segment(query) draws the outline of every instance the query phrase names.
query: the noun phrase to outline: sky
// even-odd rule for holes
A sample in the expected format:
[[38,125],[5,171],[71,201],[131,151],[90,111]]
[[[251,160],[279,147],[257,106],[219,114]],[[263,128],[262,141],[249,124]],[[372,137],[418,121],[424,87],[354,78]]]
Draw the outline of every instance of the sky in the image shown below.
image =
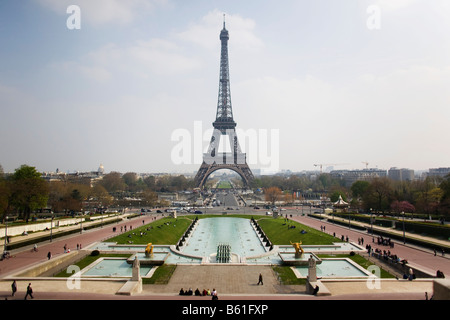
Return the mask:
[[318,169],[317,164],[338,169],[390,168],[397,167],[419,170],[450,166],[450,2],[445,0],[282,0],[209,1],[203,0],[1,0],[0,5],[0,164],[5,172],[12,172],[24,163],[44,172],[57,171],[68,172],[96,170],[102,163],[106,171],[150,173],[158,172],[191,173],[198,169],[211,136],[216,113],[219,82],[220,37],[224,16],[230,38],[228,42],[233,113],[241,146],[252,169],[301,171]]

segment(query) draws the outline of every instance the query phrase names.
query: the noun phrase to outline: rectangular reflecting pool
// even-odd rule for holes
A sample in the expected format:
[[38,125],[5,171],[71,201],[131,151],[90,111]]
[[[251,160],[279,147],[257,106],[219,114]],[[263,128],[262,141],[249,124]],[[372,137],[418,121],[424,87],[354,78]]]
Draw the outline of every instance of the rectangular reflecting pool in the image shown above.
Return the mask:
[[[371,275],[368,271],[357,265],[348,259],[322,259],[322,263],[316,265],[316,272],[318,278],[358,278],[367,277]],[[308,266],[298,266],[294,268],[300,275],[300,277],[308,277]]]
[[243,257],[259,255],[266,252],[264,247],[253,228],[249,219],[226,217],[219,217],[215,218],[210,218],[200,219],[198,223],[182,252],[194,256],[207,257],[217,252],[217,248],[219,244],[229,244],[231,247],[231,252]]
[[[100,258],[89,266],[82,270],[81,276],[84,277],[132,277],[132,265],[128,263],[126,259],[104,258]],[[151,270],[153,266],[140,266],[140,272],[141,276],[145,277]]]

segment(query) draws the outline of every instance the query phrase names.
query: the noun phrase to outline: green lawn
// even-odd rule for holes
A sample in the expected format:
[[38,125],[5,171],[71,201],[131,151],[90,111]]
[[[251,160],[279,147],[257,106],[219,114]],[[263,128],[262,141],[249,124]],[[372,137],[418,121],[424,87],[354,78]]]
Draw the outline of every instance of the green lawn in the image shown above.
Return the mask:
[[[147,244],[147,243],[171,245],[176,244],[192,222],[195,217],[201,219],[215,217],[230,217],[251,219],[253,215],[241,215],[237,214],[223,215],[209,215],[201,214],[197,215],[180,216],[176,219],[167,217],[154,222],[121,234],[106,241],[111,242],[116,242],[119,244]],[[303,245],[313,244],[322,245],[331,244],[334,242],[341,242],[341,240],[332,236],[296,222],[282,218],[275,219],[271,217],[259,216],[255,215],[254,217],[274,245],[289,245],[290,241],[295,242],[302,242]]]
[[192,222],[190,218],[186,217],[174,218],[166,217],[149,224],[128,231],[107,240],[109,242],[116,242],[119,244],[146,244],[151,243],[155,245],[163,244],[170,245],[176,244]]
[[154,273],[151,278],[143,278],[143,284],[167,284],[176,268],[176,265],[166,264],[163,265],[158,267]]
[[282,285],[305,285],[306,283],[306,279],[302,278],[297,278],[290,266],[283,266],[279,265],[281,266],[274,266],[272,267],[275,273],[277,274],[278,278]]
[[303,245],[326,245],[331,244],[334,242],[341,242],[340,239],[327,234],[291,220],[286,220],[280,217],[276,219],[269,217],[265,217],[257,220],[259,224],[273,244],[278,245],[288,245],[292,242],[302,242]]
[[218,189],[231,189],[232,187],[231,183],[228,181],[220,181],[217,186]]

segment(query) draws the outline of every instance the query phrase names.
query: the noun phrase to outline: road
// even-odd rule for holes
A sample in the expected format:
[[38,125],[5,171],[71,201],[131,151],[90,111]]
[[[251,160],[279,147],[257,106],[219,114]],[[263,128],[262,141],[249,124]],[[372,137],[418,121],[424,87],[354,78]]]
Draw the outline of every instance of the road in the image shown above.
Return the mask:
[[238,203],[238,202],[234,194],[230,191],[231,192],[225,191],[221,191],[223,192],[216,193],[216,199],[220,201],[220,205],[221,207],[225,207],[225,209],[228,207],[233,207],[235,208],[239,206]]

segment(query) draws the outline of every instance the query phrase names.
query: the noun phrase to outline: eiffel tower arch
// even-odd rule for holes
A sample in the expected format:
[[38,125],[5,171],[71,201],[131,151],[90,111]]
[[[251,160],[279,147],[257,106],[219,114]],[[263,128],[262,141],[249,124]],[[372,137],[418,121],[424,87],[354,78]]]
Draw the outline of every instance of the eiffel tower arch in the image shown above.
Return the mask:
[[[196,187],[202,188],[210,174],[220,169],[228,169],[234,171],[242,178],[245,187],[249,187],[254,177],[246,161],[246,154],[241,151],[235,129],[236,123],[233,118],[231,99],[228,54],[228,45],[229,35],[224,23],[220,34],[221,48],[219,90],[216,119],[213,123],[214,130],[210,142],[207,153],[203,153],[203,162],[195,177]],[[230,148],[230,152],[219,152],[219,146],[221,141],[227,135]]]

